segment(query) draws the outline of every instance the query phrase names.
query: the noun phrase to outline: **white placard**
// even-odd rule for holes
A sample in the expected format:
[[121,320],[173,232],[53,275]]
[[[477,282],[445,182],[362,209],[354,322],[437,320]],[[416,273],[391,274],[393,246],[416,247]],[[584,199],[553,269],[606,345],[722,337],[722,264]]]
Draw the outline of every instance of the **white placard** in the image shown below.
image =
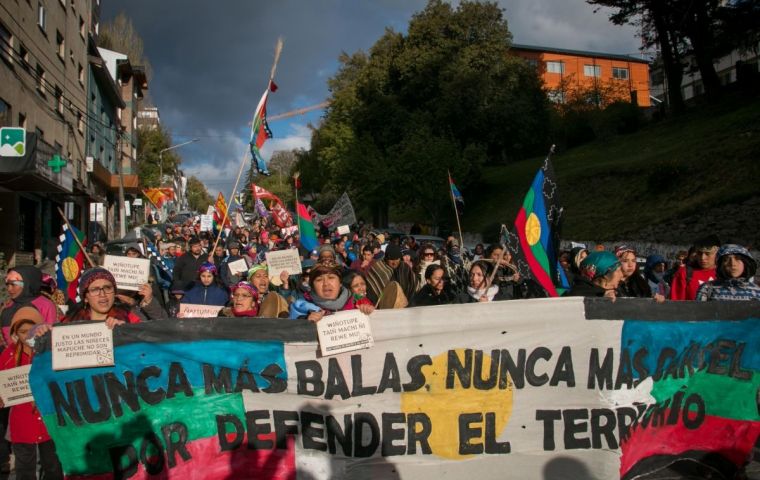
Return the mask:
[[239,259],[228,263],[228,267],[232,275],[238,275],[236,274],[247,272],[248,266],[244,258]]
[[208,231],[212,231],[213,225],[213,215],[201,215],[200,218],[200,231],[204,232]]
[[81,368],[87,368],[114,365],[113,332],[103,321],[95,321],[84,324],[68,325],[57,325],[52,330],[52,370],[63,370]]
[[125,201],[124,203],[125,211],[125,215],[127,216],[131,216],[131,206],[129,201]]
[[34,401],[29,383],[29,373],[32,365],[26,365],[18,367],[0,371],[0,397],[3,401],[4,407],[8,407]]
[[210,318],[217,317],[220,311],[224,307],[220,306],[193,304],[185,304],[180,304],[179,315],[182,318]]
[[323,357],[356,350],[371,348],[374,344],[369,317],[358,310],[348,310],[325,316],[317,323],[317,328],[321,353]]
[[89,219],[91,221],[101,222],[105,221],[105,209],[103,203],[90,203],[89,214],[90,212]]
[[350,226],[348,225],[342,225],[337,227],[337,233],[340,235],[345,235],[350,233]]
[[132,203],[134,207],[139,207],[143,206],[143,202],[141,198],[135,198]]
[[138,291],[141,285],[148,283],[150,270],[150,259],[134,258],[119,256],[106,255],[103,263],[103,267],[111,272],[116,280],[118,289],[123,290]]
[[302,271],[300,258],[297,249],[285,249],[287,250],[269,251],[265,253],[269,277],[279,283],[280,272],[287,271],[289,275],[300,274]]
[[207,209],[207,210],[206,214],[209,215],[213,215],[213,214],[215,210],[214,205],[209,205]]

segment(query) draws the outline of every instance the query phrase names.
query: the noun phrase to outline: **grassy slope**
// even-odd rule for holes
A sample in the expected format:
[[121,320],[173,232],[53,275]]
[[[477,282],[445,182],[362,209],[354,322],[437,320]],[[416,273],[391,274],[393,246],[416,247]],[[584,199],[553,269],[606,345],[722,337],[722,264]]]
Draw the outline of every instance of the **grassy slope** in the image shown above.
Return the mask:
[[[719,106],[698,107],[681,117],[653,124],[633,134],[595,142],[555,155],[553,160],[566,213],[563,238],[619,239],[621,235],[634,235],[637,230],[647,225],[665,222],[679,216],[697,213],[701,207],[721,205],[760,194],[760,99],[732,99]],[[511,225],[525,193],[542,159],[537,158],[505,166],[485,168],[482,185],[465,194],[468,204],[462,227],[465,231],[480,232],[496,222]]]

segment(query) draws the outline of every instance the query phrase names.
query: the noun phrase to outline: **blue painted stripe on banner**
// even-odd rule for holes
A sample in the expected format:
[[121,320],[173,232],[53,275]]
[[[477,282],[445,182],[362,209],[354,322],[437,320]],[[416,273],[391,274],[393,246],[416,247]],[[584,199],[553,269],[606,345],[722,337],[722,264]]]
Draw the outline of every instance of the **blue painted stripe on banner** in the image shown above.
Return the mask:
[[114,352],[116,365],[112,367],[77,369],[54,372],[52,368],[52,360],[50,351],[35,356],[30,376],[30,383],[37,406],[43,415],[54,413],[54,407],[48,388],[48,382],[56,381],[65,394],[65,383],[85,379],[90,402],[96,408],[100,407],[97,398],[93,395],[90,377],[114,371],[118,379],[124,379],[124,371],[131,371],[137,376],[144,368],[153,365],[165,366],[162,370],[160,376],[148,378],[147,384],[152,389],[162,388],[166,389],[169,366],[173,361],[181,364],[189,382],[195,388],[204,386],[202,363],[214,364],[216,372],[221,367],[229,367],[234,371],[232,378],[234,383],[237,371],[245,362],[260,388],[265,388],[270,384],[258,374],[270,364],[278,364],[282,370],[278,378],[287,379],[287,370],[284,355],[284,344],[280,342],[259,342],[224,340],[204,340],[172,343],[138,343],[117,347]]
[[650,353],[646,357],[644,362],[650,373],[656,371],[658,356],[662,349],[669,347],[675,349],[679,356],[693,343],[698,343],[703,347],[718,340],[729,340],[747,344],[742,353],[740,365],[743,369],[760,371],[760,319],[754,318],[745,320],[739,321],[700,321],[696,322],[680,321],[658,321],[626,320],[623,326],[621,338],[622,348],[628,348],[631,355],[642,348],[646,348]]

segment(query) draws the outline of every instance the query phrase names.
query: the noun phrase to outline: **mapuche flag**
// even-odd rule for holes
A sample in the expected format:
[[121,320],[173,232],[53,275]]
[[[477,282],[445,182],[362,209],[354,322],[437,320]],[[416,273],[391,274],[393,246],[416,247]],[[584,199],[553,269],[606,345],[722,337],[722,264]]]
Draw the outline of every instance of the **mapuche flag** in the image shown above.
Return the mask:
[[300,244],[308,250],[310,251],[315,249],[319,244],[311,215],[305,205],[299,202],[297,205],[297,222],[300,235]]
[[562,208],[559,202],[557,184],[551,160],[548,156],[536,175],[525,197],[514,223],[516,233],[519,240],[519,247],[515,249],[515,260],[521,275],[525,278],[531,278],[541,285],[548,295],[553,297],[560,296],[555,284],[558,277],[557,270],[558,266],[557,255],[559,244],[559,229],[562,212]]
[[74,227],[69,228],[67,224],[63,224],[63,233],[59,237],[60,243],[57,248],[58,253],[55,268],[58,288],[66,294],[67,298],[73,301],[78,301],[78,294],[79,278],[84,267],[85,255],[75,239],[75,236],[86,247],[86,239],[83,233],[79,231]]

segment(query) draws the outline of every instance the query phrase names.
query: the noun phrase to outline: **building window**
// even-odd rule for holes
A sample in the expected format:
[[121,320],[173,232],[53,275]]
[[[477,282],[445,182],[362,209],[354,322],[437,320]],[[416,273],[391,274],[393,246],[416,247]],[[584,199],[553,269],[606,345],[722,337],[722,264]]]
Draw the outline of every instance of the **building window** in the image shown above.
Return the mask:
[[26,115],[20,112],[18,115],[18,126],[22,128],[26,129],[27,122]]
[[525,59],[526,63],[531,67],[535,69],[539,68],[538,67],[538,60],[534,58],[527,58],[529,59]]
[[65,61],[65,43],[64,38],[60,31],[56,30],[56,40],[58,52],[57,52],[59,57],[61,61]]
[[564,62],[560,61],[547,61],[546,64],[546,68],[548,73],[551,73],[564,74]]
[[23,69],[28,72],[29,70],[29,54],[27,50],[23,44],[19,44],[19,51],[18,55],[20,64]]
[[44,131],[38,127],[35,128],[35,133],[38,139],[40,140],[44,140]]
[[629,72],[628,68],[617,67],[613,67],[612,70],[612,75],[614,79],[628,80],[629,78]]
[[59,114],[63,115],[64,110],[63,103],[63,93],[60,87],[56,86],[54,91],[55,93],[55,106],[56,110]]
[[0,22],[0,55],[4,61],[10,64],[14,63],[13,62],[13,37],[7,28]]
[[46,96],[46,75],[44,70],[41,65],[37,64],[36,69],[36,85],[39,93]]
[[84,73],[84,69],[80,62],[80,64],[78,66],[78,78],[80,85],[84,86],[85,80]]
[[59,0],[61,4],[65,9],[66,6],[66,0]]
[[38,4],[38,11],[37,22],[38,26],[42,29],[43,33],[45,33],[46,18],[46,12],[45,8],[44,3],[40,0]]
[[4,99],[0,98],[0,127],[12,126],[12,110],[11,105],[4,101]]
[[80,133],[84,133],[84,118],[81,112],[80,112],[78,113],[77,114],[77,128]]
[[86,38],[85,37],[86,32],[85,29],[85,23],[82,17],[80,15],[79,20],[79,32],[82,39]]
[[584,76],[589,77],[601,77],[601,66],[595,65],[584,65]]

